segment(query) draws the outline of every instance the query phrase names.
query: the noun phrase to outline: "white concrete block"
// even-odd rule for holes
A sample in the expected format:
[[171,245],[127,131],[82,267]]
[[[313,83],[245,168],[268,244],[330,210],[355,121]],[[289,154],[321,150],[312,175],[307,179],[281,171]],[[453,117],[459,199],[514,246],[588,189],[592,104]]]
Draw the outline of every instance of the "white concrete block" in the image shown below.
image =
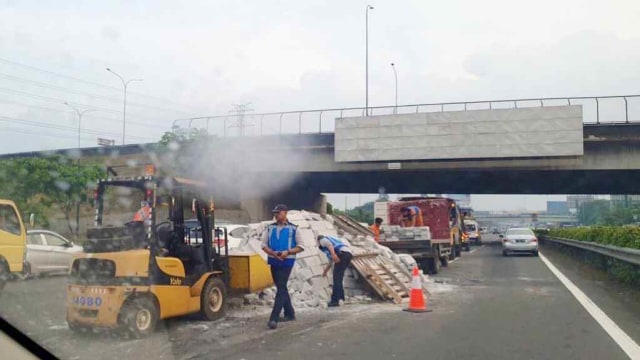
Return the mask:
[[320,265],[316,266],[313,266],[309,268],[315,277],[316,276],[321,276],[324,269],[322,269],[324,268]]
[[314,276],[314,274],[310,268],[302,268],[298,273],[300,279],[304,282],[308,281],[310,279]]
[[302,240],[303,244],[302,245],[306,248],[312,247],[317,244],[316,243],[316,238],[313,231],[309,229],[298,229],[298,231]]
[[309,221],[310,228],[315,231],[328,230],[327,225],[325,222],[321,221],[311,221],[310,223]]

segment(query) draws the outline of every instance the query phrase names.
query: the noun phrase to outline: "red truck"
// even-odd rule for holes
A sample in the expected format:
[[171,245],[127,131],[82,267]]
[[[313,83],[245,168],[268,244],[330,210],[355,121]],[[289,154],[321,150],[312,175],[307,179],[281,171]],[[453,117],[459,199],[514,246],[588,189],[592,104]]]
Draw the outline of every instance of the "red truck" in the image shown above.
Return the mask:
[[[447,267],[449,261],[461,256],[461,250],[467,240],[462,238],[463,228],[462,218],[459,208],[453,199],[438,197],[411,197],[389,202],[376,202],[374,206],[374,215],[383,219],[383,229],[386,235],[381,238],[380,244],[388,247],[396,253],[412,255],[422,269],[432,274],[438,273],[441,266]],[[401,225],[401,209],[408,206],[416,206],[421,209],[424,225],[430,228],[431,240],[393,239],[393,233],[389,226]]]

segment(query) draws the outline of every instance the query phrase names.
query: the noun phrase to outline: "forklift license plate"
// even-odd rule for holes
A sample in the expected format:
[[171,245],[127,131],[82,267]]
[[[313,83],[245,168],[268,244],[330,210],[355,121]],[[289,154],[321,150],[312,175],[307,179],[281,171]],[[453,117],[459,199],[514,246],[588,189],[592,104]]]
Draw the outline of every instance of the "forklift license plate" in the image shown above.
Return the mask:
[[100,297],[92,297],[78,296],[74,296],[73,299],[73,304],[75,305],[89,307],[100,307],[102,304],[102,298]]

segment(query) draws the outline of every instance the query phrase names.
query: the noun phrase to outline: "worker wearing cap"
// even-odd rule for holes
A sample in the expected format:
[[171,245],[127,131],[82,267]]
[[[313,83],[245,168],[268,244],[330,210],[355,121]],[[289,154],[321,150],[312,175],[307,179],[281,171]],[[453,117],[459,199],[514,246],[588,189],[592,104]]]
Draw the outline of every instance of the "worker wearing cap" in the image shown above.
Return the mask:
[[334,307],[339,306],[339,300],[345,300],[343,282],[344,274],[352,259],[352,253],[348,246],[341,240],[335,237],[319,235],[317,239],[320,250],[324,252],[330,261],[325,268],[322,274],[324,278],[333,265],[334,268],[333,273],[333,289],[330,302],[328,304],[329,307]]
[[[295,320],[295,314],[287,287],[287,283],[293,266],[295,262],[296,254],[304,250],[300,234],[297,230],[297,226],[289,222],[287,218],[288,207],[283,204],[278,204],[272,211],[275,217],[276,222],[268,226],[262,237],[262,249],[268,256],[268,264],[270,265],[272,277],[277,289],[276,295],[272,312],[268,324],[268,329],[276,329],[278,321],[288,321]],[[284,308],[284,318],[280,319],[280,314]]]
[[376,242],[380,242],[379,241],[381,230],[381,225],[384,219],[377,217],[373,225],[371,225],[369,229],[374,233],[374,238]]
[[419,207],[414,205],[415,206],[409,206],[401,208],[402,218],[402,227],[420,227],[424,226],[422,212]]

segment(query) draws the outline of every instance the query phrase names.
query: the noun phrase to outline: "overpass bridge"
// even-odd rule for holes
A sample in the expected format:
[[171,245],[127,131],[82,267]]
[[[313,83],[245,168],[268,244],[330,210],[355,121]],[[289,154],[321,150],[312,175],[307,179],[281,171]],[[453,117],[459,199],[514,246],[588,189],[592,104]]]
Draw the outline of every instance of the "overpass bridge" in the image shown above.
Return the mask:
[[[370,108],[368,117],[364,108],[332,109],[279,113],[251,114],[237,114],[177,120],[173,127],[201,127],[218,137],[206,147],[220,159],[234,159],[233,164],[222,161],[219,171],[234,168],[240,175],[230,184],[219,184],[221,188],[244,188],[241,192],[253,198],[271,194],[268,198],[259,199],[256,204],[275,202],[277,198],[290,203],[296,208],[318,203],[317,194],[329,192],[378,193],[382,187],[388,193],[559,194],[635,194],[640,177],[640,95],[628,96],[528,99],[409,105],[396,107]],[[273,182],[287,184],[281,191],[273,191]],[[443,139],[455,145],[437,143]]]
[[[323,208],[321,193],[378,193],[381,188],[390,193],[557,194],[637,194],[640,181],[640,95],[606,97],[526,99],[395,106],[369,108],[370,116],[363,116],[364,108],[333,109],[261,114],[236,114],[177,120],[173,129],[196,127],[207,129],[211,137],[181,148],[181,156],[161,154],[154,145],[83,149],[83,156],[96,156],[113,166],[145,161],[194,164],[192,175],[208,179],[219,192],[218,198],[248,210],[253,220],[264,218],[273,202],[288,202],[292,208]],[[394,147],[404,148],[398,153]]]

